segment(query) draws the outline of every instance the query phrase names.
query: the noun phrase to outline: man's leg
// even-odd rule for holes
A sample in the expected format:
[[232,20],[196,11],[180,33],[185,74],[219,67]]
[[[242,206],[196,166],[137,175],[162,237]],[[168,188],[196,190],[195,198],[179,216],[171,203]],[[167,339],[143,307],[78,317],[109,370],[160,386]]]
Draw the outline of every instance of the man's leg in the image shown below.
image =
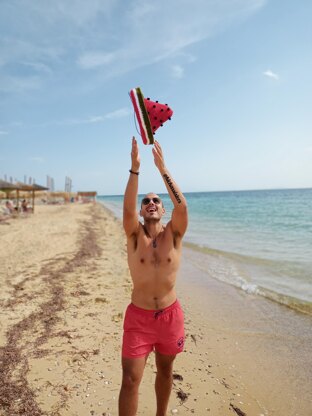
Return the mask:
[[156,416],[165,416],[167,409],[172,387],[173,379],[172,371],[173,367],[173,362],[175,358],[175,355],[165,355],[155,352],[157,372],[155,384],[155,388],[157,401],[157,411]]
[[135,416],[137,411],[138,403],[138,393],[139,387],[142,377],[148,355],[147,356],[138,358],[131,359],[127,358],[122,358],[122,384],[119,397],[119,416]]

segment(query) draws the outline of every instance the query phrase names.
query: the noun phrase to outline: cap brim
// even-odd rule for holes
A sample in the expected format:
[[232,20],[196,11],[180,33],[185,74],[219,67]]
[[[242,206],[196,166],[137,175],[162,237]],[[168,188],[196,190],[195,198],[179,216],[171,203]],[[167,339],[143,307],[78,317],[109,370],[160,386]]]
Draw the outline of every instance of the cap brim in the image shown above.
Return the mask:
[[144,97],[139,87],[130,90],[130,96],[138,122],[141,134],[142,140],[144,144],[154,144],[154,138],[150,121],[149,116],[144,103]]

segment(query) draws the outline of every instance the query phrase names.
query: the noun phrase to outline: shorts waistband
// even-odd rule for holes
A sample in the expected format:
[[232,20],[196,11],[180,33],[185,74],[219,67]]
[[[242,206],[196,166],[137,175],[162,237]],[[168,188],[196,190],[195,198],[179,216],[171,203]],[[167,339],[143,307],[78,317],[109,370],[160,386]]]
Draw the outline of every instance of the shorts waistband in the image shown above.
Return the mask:
[[155,309],[149,310],[151,309],[145,309],[137,306],[132,303],[129,304],[128,308],[141,314],[147,316],[149,315],[154,316],[154,317],[167,312],[181,306],[178,300],[175,301],[175,302],[168,306],[162,309]]

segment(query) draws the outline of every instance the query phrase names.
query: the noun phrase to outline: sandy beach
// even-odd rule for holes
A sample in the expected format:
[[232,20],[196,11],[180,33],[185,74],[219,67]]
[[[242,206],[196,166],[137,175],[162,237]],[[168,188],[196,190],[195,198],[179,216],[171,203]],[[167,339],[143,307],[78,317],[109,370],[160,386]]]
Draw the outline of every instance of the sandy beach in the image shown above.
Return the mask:
[[[1,286],[0,307],[0,416],[7,416],[81,416],[118,415],[117,406],[121,375],[120,355],[123,315],[130,298],[131,281],[127,265],[125,239],[120,221],[99,204],[69,204],[62,206],[37,206],[36,213],[0,224],[0,282]],[[302,323],[308,327],[311,319],[290,310],[280,314],[280,306],[240,292],[236,289],[215,281],[203,282],[191,263],[197,259],[186,246],[177,288],[179,299],[185,310],[186,338],[185,352],[177,357],[174,369],[174,385],[167,414],[229,416],[262,416],[266,415],[287,416],[308,416],[311,412],[311,362],[306,362],[312,340],[309,332],[301,338],[295,333]],[[140,391],[139,415],[146,416],[155,415],[154,379],[155,369],[152,353],[148,360]],[[281,319],[285,319],[285,331],[282,330]],[[273,333],[268,337],[268,327]],[[301,372],[300,383],[297,375]]]

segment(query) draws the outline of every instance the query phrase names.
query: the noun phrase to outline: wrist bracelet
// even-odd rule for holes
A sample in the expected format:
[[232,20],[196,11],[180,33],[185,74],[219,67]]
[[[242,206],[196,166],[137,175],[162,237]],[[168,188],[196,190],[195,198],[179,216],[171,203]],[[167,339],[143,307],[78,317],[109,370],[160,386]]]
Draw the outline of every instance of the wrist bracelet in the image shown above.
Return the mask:
[[132,174],[139,175],[139,172],[135,172],[130,169],[129,172]]

